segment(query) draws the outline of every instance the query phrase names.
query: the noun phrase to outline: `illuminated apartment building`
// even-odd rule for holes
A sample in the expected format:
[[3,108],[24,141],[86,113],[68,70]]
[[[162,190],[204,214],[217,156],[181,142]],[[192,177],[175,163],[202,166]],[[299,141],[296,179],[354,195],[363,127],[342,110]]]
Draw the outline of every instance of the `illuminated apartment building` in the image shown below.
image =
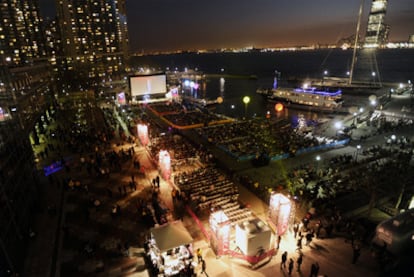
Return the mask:
[[19,272],[22,267],[29,239],[29,231],[39,199],[39,177],[29,137],[34,131],[46,109],[50,107],[48,97],[51,93],[51,82],[50,67],[46,60],[43,36],[40,26],[41,22],[38,10],[37,0],[5,0],[0,3],[0,208],[0,276],[4,276],[8,270]]
[[364,44],[364,48],[376,48],[381,47],[387,43],[389,31],[389,26],[385,22],[385,17],[387,8],[387,4],[388,0],[373,0],[371,7],[371,10],[369,15],[367,29]]
[[56,0],[58,27],[61,33],[61,42],[64,59],[59,62],[62,68],[68,71],[77,73],[90,79],[99,80],[122,73],[125,69],[125,64],[128,53],[128,44],[127,27],[125,5],[125,0],[111,0],[107,1],[93,0]]
[[45,56],[45,51],[43,43],[43,33],[41,29],[42,20],[39,13],[38,2],[37,0],[3,0],[0,5],[0,55],[6,60],[9,65],[18,65],[26,63],[31,60],[42,58]]
[[[39,199],[39,177],[36,170],[33,152],[29,138],[29,134],[37,119],[43,111],[41,96],[24,96],[16,87],[21,87],[30,83],[29,77],[25,71],[12,73],[4,64],[0,69],[0,208],[0,276],[6,276],[7,271],[19,272],[22,268],[27,246],[29,242],[29,231],[33,223],[33,219]],[[22,78],[21,74],[27,76]]]

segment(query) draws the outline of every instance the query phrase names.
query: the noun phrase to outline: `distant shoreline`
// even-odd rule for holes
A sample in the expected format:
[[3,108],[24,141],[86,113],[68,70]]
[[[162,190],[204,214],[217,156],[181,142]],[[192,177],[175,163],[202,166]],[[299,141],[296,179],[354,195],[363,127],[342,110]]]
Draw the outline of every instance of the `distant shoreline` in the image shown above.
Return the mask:
[[243,79],[258,79],[258,76],[256,75],[252,75],[234,74],[223,74],[211,73],[207,73],[203,75],[208,78],[219,78],[221,77],[226,78]]

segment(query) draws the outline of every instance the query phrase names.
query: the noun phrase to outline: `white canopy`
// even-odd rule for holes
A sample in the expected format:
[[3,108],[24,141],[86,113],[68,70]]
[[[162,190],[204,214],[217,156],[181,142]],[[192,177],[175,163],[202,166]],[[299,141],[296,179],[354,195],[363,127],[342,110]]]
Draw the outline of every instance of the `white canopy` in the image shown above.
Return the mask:
[[171,222],[161,226],[151,228],[151,233],[159,250],[162,252],[164,252],[177,247],[191,243],[193,239],[181,221],[177,221]]

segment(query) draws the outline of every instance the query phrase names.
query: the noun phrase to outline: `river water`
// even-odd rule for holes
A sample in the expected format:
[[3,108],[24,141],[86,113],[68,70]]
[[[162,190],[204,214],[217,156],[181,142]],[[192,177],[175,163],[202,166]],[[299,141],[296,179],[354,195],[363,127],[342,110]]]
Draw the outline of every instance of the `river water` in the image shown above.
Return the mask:
[[[318,113],[285,108],[280,114],[274,110],[274,103],[270,104],[256,93],[257,88],[272,87],[276,73],[280,74],[280,85],[292,85],[295,81],[308,78],[319,79],[326,76],[346,77],[352,62],[352,50],[326,50],[262,53],[258,52],[250,53],[222,53],[200,54],[193,53],[183,54],[133,57],[132,66],[136,68],[141,67],[148,67],[159,71],[174,70],[182,71],[186,68],[195,69],[207,75],[205,79],[197,90],[187,91],[199,98],[215,99],[222,97],[224,102],[215,106],[214,111],[218,113],[237,118],[257,116],[264,117],[268,111],[272,116],[283,117],[291,121],[293,125],[297,125],[298,115],[303,116],[310,121],[327,118],[327,113]],[[358,54],[354,75],[354,80],[359,80],[387,83],[405,83],[409,80],[414,80],[414,49],[383,49],[373,53],[362,52]],[[344,95],[346,105],[365,106],[368,102],[368,95],[375,92],[366,92],[361,95]],[[242,101],[246,95],[251,99],[247,105]]]

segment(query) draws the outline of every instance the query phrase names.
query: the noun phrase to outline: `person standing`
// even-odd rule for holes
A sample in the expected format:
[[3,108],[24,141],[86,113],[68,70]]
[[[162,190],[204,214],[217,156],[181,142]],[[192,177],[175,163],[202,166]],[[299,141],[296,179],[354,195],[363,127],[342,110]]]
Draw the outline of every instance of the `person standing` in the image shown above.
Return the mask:
[[198,248],[196,252],[196,253],[198,260],[199,263],[202,262],[203,258],[202,257],[202,252],[201,248]]
[[320,234],[322,227],[322,221],[319,219],[316,225],[316,238],[320,239]]
[[316,272],[316,264],[314,263],[311,264],[310,277],[317,277]]
[[280,235],[279,235],[277,239],[277,247],[275,248],[279,249],[281,240],[282,239]]
[[297,259],[297,272],[300,272],[301,270],[301,265],[303,261],[303,254],[302,255],[301,253]]
[[354,246],[355,236],[355,231],[353,230],[351,230],[350,241],[351,241],[351,245]]
[[291,275],[294,265],[294,262],[292,258],[289,259],[288,270],[288,274]]
[[293,230],[294,234],[294,238],[296,238],[299,230],[299,225],[296,221],[296,223],[294,223]]
[[301,250],[302,248],[302,240],[303,236],[301,235],[300,234],[297,240],[297,250]]
[[311,242],[313,237],[313,233],[312,232],[308,232],[305,237],[306,237],[306,245],[309,246]]
[[357,245],[356,244],[353,248],[353,253],[352,264],[356,264],[357,261],[360,255],[360,247]]
[[319,272],[319,265],[317,261],[315,264],[315,274],[314,272],[315,275],[313,276],[317,277]]
[[280,268],[286,268],[287,254],[288,254],[286,250],[282,255],[281,257],[281,261]]
[[202,259],[201,262],[202,269],[201,273],[207,273],[205,272],[206,268],[206,263],[204,259]]

